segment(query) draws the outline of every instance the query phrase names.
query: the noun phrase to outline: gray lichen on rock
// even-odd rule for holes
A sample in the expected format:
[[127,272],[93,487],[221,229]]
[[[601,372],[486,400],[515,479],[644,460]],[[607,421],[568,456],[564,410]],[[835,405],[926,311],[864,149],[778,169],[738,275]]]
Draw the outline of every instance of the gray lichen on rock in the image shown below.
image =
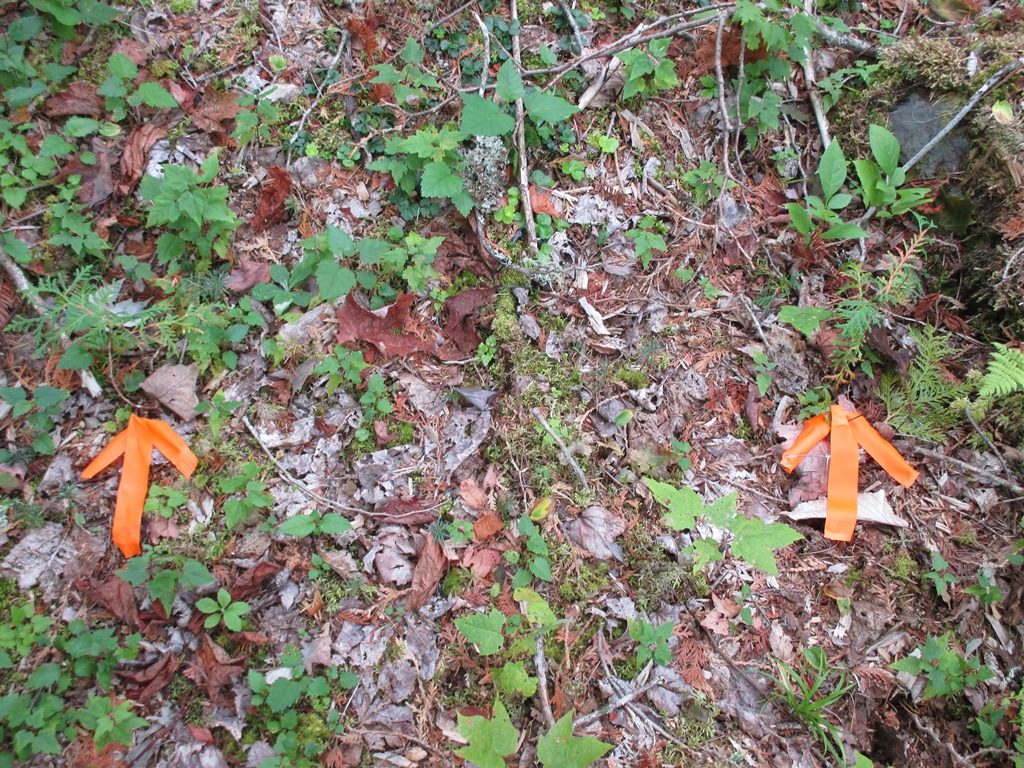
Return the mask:
[[473,199],[479,211],[490,212],[499,207],[502,196],[505,192],[506,169],[509,153],[500,138],[488,136],[474,136],[471,145],[461,150],[464,166],[462,177],[464,186],[467,192]]

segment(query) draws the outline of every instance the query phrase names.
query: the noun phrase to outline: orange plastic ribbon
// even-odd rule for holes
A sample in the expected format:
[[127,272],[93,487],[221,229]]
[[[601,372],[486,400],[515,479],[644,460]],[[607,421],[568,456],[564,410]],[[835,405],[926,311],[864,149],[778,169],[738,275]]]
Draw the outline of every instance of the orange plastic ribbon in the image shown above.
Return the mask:
[[132,414],[128,426],[105,447],[82,472],[83,479],[91,479],[123,455],[124,459],[112,524],[112,539],[126,558],[141,554],[141,520],[149,483],[149,474],[152,452],[155,447],[186,477],[190,479],[199,461],[180,436],[164,420],[140,418]]
[[830,421],[822,414],[808,420],[791,447],[785,451],[780,464],[788,472],[792,472],[815,446],[831,433],[831,450],[828,473],[827,508],[824,535],[830,540],[852,541],[857,515],[857,494],[859,463],[858,446],[863,448],[887,473],[908,489],[920,474],[908,464],[896,449],[856,412],[849,412],[837,405],[831,405]]

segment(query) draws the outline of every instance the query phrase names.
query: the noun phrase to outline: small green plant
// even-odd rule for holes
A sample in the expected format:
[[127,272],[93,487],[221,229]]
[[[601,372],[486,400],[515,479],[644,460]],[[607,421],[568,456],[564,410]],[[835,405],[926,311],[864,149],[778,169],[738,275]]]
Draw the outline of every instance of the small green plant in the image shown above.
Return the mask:
[[180,509],[185,506],[188,500],[188,496],[175,488],[166,487],[156,484],[151,484],[148,491],[144,508],[145,513],[155,514],[167,519],[175,517]]
[[949,564],[937,550],[932,550],[931,555],[931,569],[922,576],[934,585],[936,593],[945,603],[949,604],[951,599],[950,587],[957,585],[957,579],[949,570]]
[[250,605],[244,601],[234,601],[227,589],[219,588],[215,598],[203,597],[196,602],[196,608],[207,616],[204,622],[204,627],[210,629],[222,624],[228,629],[234,632],[242,631],[242,617],[251,611]]
[[115,573],[134,587],[144,586],[151,599],[160,604],[167,616],[171,615],[175,598],[179,589],[196,589],[215,582],[212,573],[200,562],[191,558],[183,559],[151,550],[128,560],[123,568]]
[[0,397],[11,407],[10,416],[20,422],[19,440],[13,452],[0,448],[0,463],[11,463],[22,455],[29,457],[33,455],[53,455],[55,448],[51,435],[61,411],[61,405],[67,398],[69,394],[66,390],[43,385],[35,388],[30,395],[22,386],[0,387]]
[[489,334],[479,345],[476,349],[475,356],[478,362],[485,368],[490,366],[497,356],[498,348],[498,340],[495,334]]
[[124,120],[129,106],[136,108],[143,106],[161,109],[176,109],[179,105],[170,92],[158,83],[150,81],[134,86],[134,81],[138,74],[138,66],[123,54],[115,53],[108,59],[108,71],[109,75],[97,89],[97,94],[105,98],[105,105],[114,122],[118,123]]
[[995,348],[988,363],[987,371],[979,383],[978,392],[979,398],[986,399],[1005,398],[1010,395],[1024,390],[1024,352],[1019,349],[1010,347],[1004,344],[996,343]]
[[337,667],[330,667],[321,675],[306,675],[300,651],[288,650],[281,656],[281,668],[271,675],[250,669],[247,675],[248,684],[253,694],[252,705],[247,714],[247,727],[272,743],[274,757],[263,761],[260,768],[316,768],[322,765],[320,757],[344,728],[342,714],[335,701],[339,695],[356,687],[360,679],[352,671]]
[[314,374],[327,376],[326,388],[329,395],[333,395],[341,385],[353,388],[361,384],[363,371],[369,367],[361,351],[350,350],[341,345],[335,345],[334,354],[323,359],[314,370]]
[[226,400],[224,393],[218,390],[210,401],[205,401],[198,404],[195,409],[197,414],[206,415],[211,436],[214,442],[219,442],[222,429],[238,408],[242,406],[242,402]]
[[[855,687],[855,682],[848,680],[845,671],[834,669],[829,663],[825,651],[819,647],[804,648],[803,654],[806,670],[798,670],[785,662],[777,661],[776,695],[811,732],[818,741],[826,755],[837,765],[846,765],[846,749],[840,730],[828,717],[828,710],[837,703]],[[830,682],[835,675],[835,682]]]
[[363,425],[355,431],[355,439],[359,441],[365,441],[370,438],[372,425],[380,417],[389,415],[393,412],[394,408],[390,398],[390,391],[382,375],[376,372],[371,374],[367,381],[366,391],[359,397],[359,403],[363,408]]
[[987,607],[997,604],[1003,600],[1003,593],[996,585],[991,574],[981,571],[977,574],[975,583],[964,587],[964,593],[969,594],[977,598],[982,605]]
[[663,253],[667,252],[668,246],[661,232],[662,225],[652,216],[645,216],[638,222],[636,227],[627,231],[624,235],[634,241],[636,254],[644,269],[648,268],[655,251]]
[[763,350],[754,350],[751,355],[755,366],[755,381],[760,397],[765,397],[772,382],[772,377],[771,373],[779,364],[771,360]]
[[257,510],[269,508],[273,502],[273,497],[266,493],[267,483],[257,479],[260,473],[260,467],[253,462],[247,462],[240,467],[236,475],[217,478],[217,488],[221,494],[232,494],[223,503],[226,527],[231,530],[248,521]]
[[157,239],[156,256],[160,264],[169,267],[172,272],[180,271],[188,265],[190,273],[203,274],[210,270],[214,255],[222,258],[226,255],[231,236],[238,225],[238,220],[227,204],[229,190],[225,187],[209,186],[219,171],[218,153],[213,153],[202,163],[198,174],[185,167],[168,165],[164,167],[164,176],[160,179],[147,175],[139,185],[139,194],[150,203],[146,226],[164,228],[164,233]]
[[667,55],[672,38],[662,38],[650,41],[646,51],[641,48],[635,48],[616,54],[616,58],[622,61],[624,69],[624,82],[622,98],[626,100],[638,95],[641,99],[654,95],[660,91],[669,90],[679,85],[679,81],[675,71],[676,61]]
[[703,159],[697,168],[687,171],[682,177],[682,181],[689,190],[694,200],[697,205],[705,205],[712,201],[717,200],[725,185],[732,186],[733,182],[725,178],[719,165]]
[[672,622],[666,622],[656,626],[644,619],[630,619],[628,623],[629,636],[638,643],[636,659],[638,668],[642,668],[649,660],[653,660],[656,665],[665,666],[671,662],[672,656],[668,643],[675,628]]
[[860,192],[864,205],[879,209],[877,216],[884,218],[901,215],[923,204],[929,199],[930,189],[923,187],[902,187],[906,180],[906,171],[899,165],[900,145],[896,137],[884,127],[872,124],[869,128],[869,143],[874,159],[857,159],[853,161],[861,184]]
[[573,157],[562,162],[560,167],[563,174],[569,177],[574,181],[581,182],[586,179],[586,165],[581,161]]
[[524,587],[532,583],[534,577],[546,582],[553,582],[551,567],[549,546],[543,536],[541,530],[529,516],[524,515],[518,521],[517,528],[519,535],[523,537],[527,552],[526,557],[526,568],[520,567],[513,578],[513,588]]
[[951,633],[946,633],[939,636],[931,636],[910,655],[892,664],[892,669],[911,675],[925,675],[927,682],[922,698],[928,699],[938,697],[948,698],[956,696],[968,689],[974,689],[993,677],[994,673],[988,666],[983,664],[972,654],[964,656],[951,647]]
[[[732,555],[769,574],[778,574],[778,568],[774,555],[774,551],[804,538],[788,525],[780,523],[765,523],[758,518],[749,518],[737,512],[737,494],[732,493],[707,506],[697,493],[689,488],[678,488],[646,476],[643,480],[656,500],[670,511],[661,519],[666,526],[677,531],[695,531],[697,521],[701,519],[732,534],[729,546]],[[701,572],[709,562],[723,560],[723,554],[718,543],[711,538],[697,538],[693,541],[694,573]]]
[[840,191],[846,181],[848,163],[837,140],[833,140],[821,156],[816,174],[819,180],[822,192],[821,196],[808,193],[804,205],[789,202],[786,206],[792,225],[809,244],[822,225],[827,227],[820,237],[825,240],[837,240],[866,237],[867,233],[857,224],[844,222],[839,213],[855,200],[852,194]]
[[400,108],[414,107],[427,99],[429,94],[442,88],[440,82],[422,67],[425,51],[415,39],[409,36],[400,55],[402,65],[400,69],[388,63],[377,65],[373,68],[379,73],[369,82],[387,85],[393,89],[396,103]]

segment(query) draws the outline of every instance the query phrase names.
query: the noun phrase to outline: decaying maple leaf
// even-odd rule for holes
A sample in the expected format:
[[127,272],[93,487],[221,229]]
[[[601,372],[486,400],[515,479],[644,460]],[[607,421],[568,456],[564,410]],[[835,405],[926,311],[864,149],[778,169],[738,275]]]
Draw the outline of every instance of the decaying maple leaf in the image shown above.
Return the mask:
[[337,341],[342,344],[358,341],[364,341],[373,345],[383,357],[407,356],[419,352],[432,353],[432,345],[413,335],[400,333],[410,321],[410,311],[414,298],[413,294],[403,294],[391,305],[378,311],[384,314],[373,313],[362,307],[350,292],[346,298],[344,305],[337,309]]
[[479,310],[494,301],[494,290],[490,288],[470,288],[448,299],[445,303],[447,321],[444,332],[461,353],[471,354],[480,343],[480,338],[476,330],[476,316]]
[[147,165],[149,152],[158,141],[167,135],[167,130],[150,123],[146,123],[133,130],[128,136],[122,151],[122,155],[119,163],[120,179],[118,190],[121,195],[129,194],[141,178]]
[[243,673],[245,669],[244,658],[232,658],[223,648],[212,641],[205,633],[200,646],[195,655],[195,663],[184,672],[185,676],[197,683],[205,686],[210,699],[215,702],[228,703],[227,697],[221,693],[222,689]]
[[410,610],[415,611],[425,604],[433,594],[440,580],[447,569],[447,559],[440,545],[429,532],[425,538],[424,543],[419,553],[417,562],[412,574],[412,587],[405,606]]
[[285,204],[292,189],[291,176],[287,170],[279,166],[273,166],[268,169],[267,179],[261,190],[260,196],[256,211],[251,222],[251,226],[254,232],[260,232],[273,225],[283,222],[287,215]]
[[49,117],[84,116],[99,118],[103,113],[103,102],[97,92],[97,87],[92,84],[80,81],[76,81],[60,92],[48,98],[43,107],[43,113]]
[[241,256],[224,279],[225,288],[233,292],[244,293],[257,284],[270,282],[270,264],[252,261],[248,256]]

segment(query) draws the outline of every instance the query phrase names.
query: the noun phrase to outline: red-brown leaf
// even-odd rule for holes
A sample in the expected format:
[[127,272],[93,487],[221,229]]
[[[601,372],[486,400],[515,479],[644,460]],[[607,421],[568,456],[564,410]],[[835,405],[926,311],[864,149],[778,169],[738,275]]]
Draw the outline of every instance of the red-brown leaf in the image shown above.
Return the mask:
[[129,194],[141,178],[146,168],[149,153],[152,147],[167,134],[166,130],[151,123],[147,123],[135,129],[128,137],[125,143],[119,165],[120,173],[119,193],[123,195]]
[[252,230],[259,233],[270,226],[284,221],[287,215],[285,204],[292,188],[291,177],[287,170],[278,166],[273,166],[268,169],[268,177],[261,190],[260,196],[256,211],[251,222]]
[[479,309],[493,302],[494,290],[490,288],[470,288],[448,299],[444,304],[448,319],[444,331],[445,335],[453,342],[461,353],[472,353],[480,343],[480,338],[476,330],[475,318]]
[[67,161],[60,169],[56,178],[57,182],[63,182],[72,175],[79,176],[81,180],[79,188],[76,194],[77,200],[87,206],[94,206],[106,200],[114,191],[111,154],[101,149],[94,151],[96,162],[91,165],[85,165],[79,158],[74,157]]
[[102,582],[91,579],[78,580],[75,585],[82,594],[85,601],[101,606],[126,625],[137,626],[139,622],[137,608],[133,591],[131,585],[114,574]]
[[247,256],[242,256],[234,265],[232,269],[225,277],[224,284],[228,290],[239,293],[244,293],[257,284],[270,282],[269,264],[255,262]]
[[447,561],[442,548],[434,539],[428,532],[413,572],[411,591],[407,600],[407,609],[416,610],[426,603],[433,594],[439,582],[447,568]]
[[393,499],[386,502],[374,513],[374,518],[378,523],[397,525],[418,525],[435,522],[437,515],[436,505],[418,498],[410,499]]
[[407,356],[417,352],[432,352],[431,346],[421,339],[412,335],[395,333],[404,329],[410,319],[410,309],[414,297],[410,294],[403,295],[387,308],[383,317],[364,309],[350,293],[346,298],[344,305],[336,311],[337,319],[337,341],[342,344],[358,340],[367,342],[376,347],[383,357]]
[[227,131],[229,126],[225,124],[234,120],[241,110],[236,93],[228,91],[213,91],[205,93],[200,104],[192,110],[190,114],[193,123],[198,129],[212,133],[222,133]]
[[244,672],[245,667],[243,658],[231,658],[225,650],[204,634],[200,646],[195,655],[195,664],[184,672],[187,677],[197,683],[206,687],[210,699],[216,703],[228,704],[227,697],[221,695],[221,690]]
[[484,541],[504,529],[504,524],[499,515],[493,512],[488,512],[477,519],[473,524],[474,538],[479,542]]
[[233,601],[245,600],[259,592],[262,582],[275,575],[281,569],[280,565],[267,561],[261,561],[238,576],[229,589]]
[[144,704],[167,685],[173,678],[180,664],[178,658],[171,653],[166,653],[147,667],[140,670],[130,671],[118,671],[118,676],[133,683],[135,686],[128,686],[127,692],[129,698]]
[[103,114],[103,101],[97,93],[97,86],[81,81],[72,82],[66,89],[47,99],[42,110],[47,117],[86,116],[98,118]]

